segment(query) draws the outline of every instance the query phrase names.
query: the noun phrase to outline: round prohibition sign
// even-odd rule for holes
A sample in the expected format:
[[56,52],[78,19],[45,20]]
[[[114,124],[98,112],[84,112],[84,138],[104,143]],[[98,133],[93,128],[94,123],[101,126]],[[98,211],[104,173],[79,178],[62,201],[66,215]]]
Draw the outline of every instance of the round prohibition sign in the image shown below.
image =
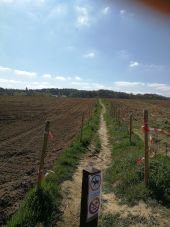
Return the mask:
[[90,214],[94,214],[97,213],[98,209],[99,210],[100,205],[100,201],[99,197],[97,197],[91,201],[89,207],[89,212]]
[[90,187],[92,191],[95,191],[99,189],[101,184],[101,175],[94,175],[91,179],[90,183]]

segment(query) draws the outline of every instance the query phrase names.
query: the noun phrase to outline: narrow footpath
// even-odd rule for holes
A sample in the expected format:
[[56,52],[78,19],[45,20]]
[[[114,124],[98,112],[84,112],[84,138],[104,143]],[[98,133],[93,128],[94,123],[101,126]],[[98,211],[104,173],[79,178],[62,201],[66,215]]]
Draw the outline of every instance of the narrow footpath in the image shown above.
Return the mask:
[[98,131],[101,144],[101,149],[100,153],[96,156],[92,155],[95,148],[94,147],[92,143],[90,147],[89,148],[90,152],[86,154],[80,162],[78,167],[76,171],[73,176],[73,180],[65,181],[62,185],[62,187],[63,201],[61,209],[63,212],[62,221],[58,223],[57,224],[58,227],[78,227],[79,225],[80,206],[81,196],[82,174],[82,170],[86,168],[88,166],[92,166],[103,171],[109,166],[111,158],[111,151],[109,146],[107,128],[106,123],[104,119],[104,115],[106,111],[104,104],[100,101],[100,104],[102,108],[100,118],[100,124],[99,129]]
[[[112,156],[111,155],[111,148],[109,144],[109,138],[106,123],[104,117],[106,110],[104,104],[100,100],[100,104],[102,108],[100,118],[100,124],[98,132],[100,140],[101,145],[101,149],[99,154],[95,155],[95,148],[93,143],[90,145],[88,153],[84,155],[79,164],[77,169],[74,174],[72,180],[65,181],[62,185],[62,189],[63,201],[60,209],[63,213],[61,221],[57,223],[56,227],[79,227],[80,213],[81,192],[82,178],[82,170],[89,166],[92,166],[99,169],[103,172],[108,168],[111,163]],[[106,193],[103,189],[102,198],[102,204],[101,208],[100,217],[102,217],[110,215],[116,218],[119,215],[118,226],[124,226],[124,222],[128,226],[138,227],[139,226],[155,226],[168,227],[170,222],[169,223],[169,218],[162,217],[162,215],[165,211],[161,211],[157,207],[154,209],[148,206],[145,202],[141,200],[136,206],[130,207],[126,204],[122,204],[120,199],[116,197],[114,193]],[[128,225],[128,222],[134,218],[138,218],[138,221],[132,225]],[[99,226],[106,227],[102,220],[99,222]],[[141,222],[144,218],[148,224],[142,224]],[[111,224],[106,226],[116,226]]]

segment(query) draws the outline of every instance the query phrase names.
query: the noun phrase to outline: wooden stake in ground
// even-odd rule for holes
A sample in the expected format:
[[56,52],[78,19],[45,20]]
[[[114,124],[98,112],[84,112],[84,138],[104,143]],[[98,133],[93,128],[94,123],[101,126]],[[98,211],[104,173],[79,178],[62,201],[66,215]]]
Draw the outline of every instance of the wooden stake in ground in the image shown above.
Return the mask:
[[129,138],[130,144],[132,144],[132,140],[133,126],[133,115],[131,112],[130,117],[129,130]]
[[37,187],[39,188],[41,187],[41,183],[43,174],[44,163],[44,159],[46,154],[47,145],[48,141],[49,130],[50,126],[50,122],[48,120],[45,125],[44,137],[42,150],[41,155],[39,168],[38,175],[38,183]]
[[149,153],[148,138],[148,110],[144,110],[144,141],[145,145],[144,143],[145,149],[145,160],[144,175],[144,181],[146,187],[148,185],[149,177]]
[[81,128],[80,135],[80,142],[82,142],[83,135],[83,131],[84,119],[84,113],[83,111],[82,116]]

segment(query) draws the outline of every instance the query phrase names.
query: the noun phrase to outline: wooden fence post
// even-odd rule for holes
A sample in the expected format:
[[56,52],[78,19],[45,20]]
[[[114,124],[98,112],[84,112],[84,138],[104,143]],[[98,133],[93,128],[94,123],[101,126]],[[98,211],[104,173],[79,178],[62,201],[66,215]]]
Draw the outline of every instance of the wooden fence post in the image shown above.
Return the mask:
[[133,126],[133,115],[131,112],[130,116],[129,129],[129,138],[130,144],[132,144],[132,140]]
[[83,131],[84,119],[84,113],[83,111],[82,116],[81,128],[80,135],[80,142],[82,142],[83,135]]
[[47,145],[48,141],[48,137],[49,131],[50,123],[48,120],[45,125],[44,137],[42,150],[40,160],[40,162],[38,174],[38,182],[37,187],[39,188],[41,187],[41,183],[43,174],[44,163],[44,159],[46,154]]
[[149,154],[148,139],[148,129],[149,131],[148,126],[148,110],[144,110],[144,141],[145,145],[144,143],[145,149],[145,159],[144,174],[144,180],[145,186],[148,186],[149,176]]
[[101,171],[92,167],[89,169],[83,170],[82,188],[81,201],[80,221],[80,227],[97,227],[98,225],[98,215],[101,203],[100,192],[101,194]]

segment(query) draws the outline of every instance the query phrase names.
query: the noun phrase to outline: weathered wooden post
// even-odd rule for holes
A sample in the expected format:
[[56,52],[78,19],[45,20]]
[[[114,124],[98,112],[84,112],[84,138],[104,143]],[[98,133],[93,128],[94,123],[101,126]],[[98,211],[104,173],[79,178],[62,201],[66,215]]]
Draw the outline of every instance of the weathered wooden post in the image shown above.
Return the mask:
[[144,141],[145,155],[145,159],[144,174],[144,182],[146,187],[148,185],[149,177],[149,153],[148,138],[148,130],[149,132],[148,123],[148,110],[144,110]]
[[96,169],[92,167],[89,168],[83,171],[82,187],[81,202],[80,221],[80,227],[97,227],[98,225],[98,216],[101,203],[101,199],[100,195],[101,191],[101,181],[102,183],[101,171]]
[[40,160],[40,162],[38,174],[38,182],[37,187],[39,188],[41,187],[41,183],[43,175],[44,161],[44,160],[46,153],[47,146],[48,140],[49,130],[50,126],[50,122],[48,120],[45,125],[44,137],[42,150]]
[[84,113],[83,111],[82,116],[81,126],[80,137],[80,142],[82,142],[83,135],[83,131],[84,119]]
[[131,112],[130,116],[129,129],[129,138],[130,144],[132,144],[132,140],[133,126],[133,115]]

